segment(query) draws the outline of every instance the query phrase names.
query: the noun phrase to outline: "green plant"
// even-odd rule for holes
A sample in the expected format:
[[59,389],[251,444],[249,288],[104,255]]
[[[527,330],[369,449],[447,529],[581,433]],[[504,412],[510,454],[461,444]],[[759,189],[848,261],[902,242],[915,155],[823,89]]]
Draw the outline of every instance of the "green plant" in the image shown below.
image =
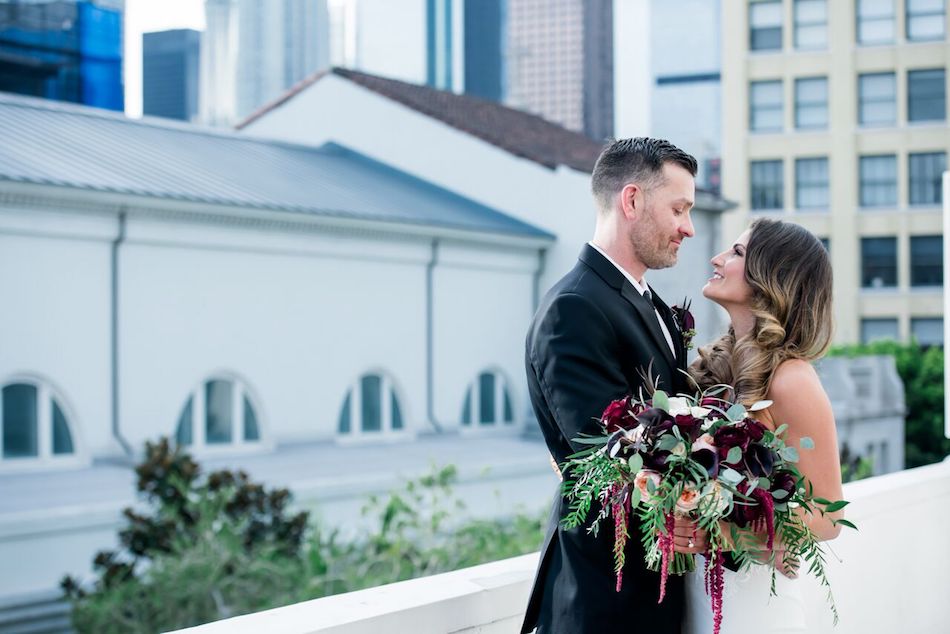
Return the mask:
[[850,448],[846,443],[840,451],[840,460],[842,480],[843,483],[863,479],[873,475],[873,463],[870,457],[857,455],[852,455]]
[[290,493],[283,489],[269,491],[250,481],[246,474],[219,471],[202,478],[199,466],[186,454],[163,440],[146,446],[146,460],[136,469],[147,512],[125,511],[126,525],[120,531],[121,550],[98,553],[93,564],[98,577],[88,588],[67,576],[62,585],[73,606],[73,623],[78,632],[116,632],[149,633],[186,627],[218,619],[496,560],[535,551],[543,538],[543,517],[520,514],[503,520],[471,520],[464,517],[464,503],[451,491],[458,474],[453,466],[438,468],[383,497],[371,497],[363,512],[374,520],[371,528],[352,539],[342,539],[338,530],[307,523],[307,513],[289,514]]
[[950,441],[944,437],[944,351],[938,347],[921,347],[915,343],[903,344],[891,341],[882,341],[869,344],[842,346],[833,348],[829,355],[851,357],[875,354],[891,355],[895,358],[897,370],[904,384],[907,410],[905,430],[905,463],[908,468],[938,462],[950,454]]

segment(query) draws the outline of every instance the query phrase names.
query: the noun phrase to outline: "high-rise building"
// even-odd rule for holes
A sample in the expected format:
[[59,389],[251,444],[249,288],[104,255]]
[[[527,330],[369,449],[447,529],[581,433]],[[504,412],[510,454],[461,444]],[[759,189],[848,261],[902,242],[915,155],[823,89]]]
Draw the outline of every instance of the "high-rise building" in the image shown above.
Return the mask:
[[506,77],[504,59],[506,12],[507,0],[471,0],[465,2],[464,25],[464,92],[468,94],[499,102],[504,99]]
[[650,0],[650,33],[650,134],[670,141],[694,154],[699,164],[697,185],[720,193],[721,128],[720,37],[720,0]]
[[800,223],[825,240],[833,264],[837,337],[840,342],[869,341],[885,337],[937,345],[943,343],[943,259],[941,174],[946,170],[950,136],[947,120],[947,68],[950,63],[945,0],[762,0],[722,3],[723,194],[740,205],[723,219],[725,236],[737,236],[755,217],[772,216]]
[[206,30],[202,38],[200,73],[200,119],[213,125],[229,125],[246,116],[311,73],[329,65],[330,39],[327,0],[206,0]]
[[143,34],[143,114],[189,121],[196,117],[198,108],[200,31],[179,29]]
[[506,0],[403,0],[397,3],[386,0],[329,0],[332,45],[331,60],[334,65],[459,93],[466,93],[497,101],[501,100],[504,93],[504,32]]
[[509,105],[530,111],[573,130],[583,132],[592,138],[601,140],[613,135],[614,118],[613,37],[613,0],[507,0],[507,101]]
[[0,90],[122,111],[124,106],[122,74],[122,16],[124,3],[120,0],[104,2],[80,1],[29,1],[7,0],[0,3]]

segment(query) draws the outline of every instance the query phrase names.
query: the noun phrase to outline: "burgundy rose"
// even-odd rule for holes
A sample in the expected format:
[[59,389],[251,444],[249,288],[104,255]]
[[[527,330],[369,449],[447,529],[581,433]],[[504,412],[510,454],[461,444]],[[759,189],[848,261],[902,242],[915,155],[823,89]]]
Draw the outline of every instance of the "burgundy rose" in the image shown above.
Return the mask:
[[674,417],[675,424],[679,429],[685,438],[689,438],[691,439],[698,434],[703,420],[695,417],[689,414],[681,414]]
[[766,426],[757,420],[750,418],[746,418],[744,422],[751,440],[753,442],[760,442],[764,436],[764,434],[768,429]]
[[694,330],[696,325],[694,316],[689,309],[688,304],[680,314],[680,324],[683,331]]
[[742,500],[735,503],[731,512],[726,519],[740,527],[744,528],[758,519],[759,515],[759,510],[758,506]]
[[[742,528],[743,528],[758,521],[763,516],[763,507],[759,500],[755,494],[761,490],[757,490],[752,493],[753,500],[743,500],[737,499],[727,519]],[[752,485],[745,482],[744,487],[739,486],[743,494],[749,497],[749,491]]]
[[[776,492],[774,491],[785,490],[789,497],[793,494],[797,487],[797,477],[791,472],[782,470],[775,473],[772,478],[772,482],[771,491]],[[787,497],[781,501],[787,500]]]
[[744,454],[749,446],[750,438],[748,431],[743,425],[726,425],[721,427],[715,432],[714,441],[718,449],[721,461],[726,458],[730,450],[734,447],[739,447]]
[[620,430],[624,430],[633,429],[639,424],[635,416],[632,412],[632,400],[629,396],[622,399],[612,401],[603,412],[601,420],[607,431],[611,433]]

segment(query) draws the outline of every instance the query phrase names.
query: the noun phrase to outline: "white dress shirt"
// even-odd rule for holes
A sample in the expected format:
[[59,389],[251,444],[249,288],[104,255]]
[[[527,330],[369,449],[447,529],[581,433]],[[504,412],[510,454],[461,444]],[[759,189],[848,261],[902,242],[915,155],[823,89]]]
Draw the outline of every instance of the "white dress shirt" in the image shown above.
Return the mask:
[[[637,291],[642,297],[648,287],[645,281],[639,282],[627,271],[613,260],[612,258],[599,247],[592,242],[587,243],[596,250],[608,260],[614,267],[618,269]],[[662,332],[675,359],[676,355],[675,349],[671,335],[663,319],[654,305],[654,312]]]

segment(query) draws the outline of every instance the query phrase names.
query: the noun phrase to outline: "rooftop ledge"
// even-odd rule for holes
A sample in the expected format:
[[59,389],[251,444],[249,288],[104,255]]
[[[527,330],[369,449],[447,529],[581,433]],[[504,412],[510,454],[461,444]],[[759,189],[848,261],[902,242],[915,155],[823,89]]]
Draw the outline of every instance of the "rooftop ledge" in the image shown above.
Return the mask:
[[[809,632],[847,634],[900,631],[921,634],[945,632],[950,619],[950,602],[945,599],[950,583],[950,541],[947,537],[950,520],[950,460],[940,463],[846,484],[844,497],[851,501],[847,516],[859,526],[858,532],[847,529],[831,544],[834,554],[829,556],[829,573],[841,618],[839,625],[833,628],[823,593],[809,576],[801,579],[809,607]],[[538,558],[536,553],[446,573],[319,599],[177,631],[183,634],[248,634],[262,632],[286,634],[373,634],[384,632],[480,633],[515,632],[520,625]]]

